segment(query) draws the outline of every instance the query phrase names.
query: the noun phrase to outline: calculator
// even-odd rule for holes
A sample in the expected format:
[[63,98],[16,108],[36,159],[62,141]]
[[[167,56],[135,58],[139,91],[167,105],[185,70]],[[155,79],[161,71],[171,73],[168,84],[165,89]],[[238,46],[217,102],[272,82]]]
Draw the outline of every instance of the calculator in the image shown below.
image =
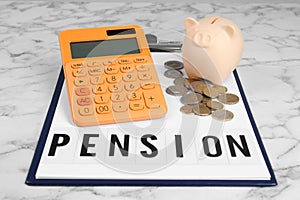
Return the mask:
[[59,36],[60,46],[69,102],[72,118],[75,124],[79,126],[86,126],[108,124],[141,120],[146,120],[164,117],[167,112],[167,107],[147,42],[143,29],[137,25],[128,25],[126,26],[118,26],[94,28],[75,29],[62,31]]

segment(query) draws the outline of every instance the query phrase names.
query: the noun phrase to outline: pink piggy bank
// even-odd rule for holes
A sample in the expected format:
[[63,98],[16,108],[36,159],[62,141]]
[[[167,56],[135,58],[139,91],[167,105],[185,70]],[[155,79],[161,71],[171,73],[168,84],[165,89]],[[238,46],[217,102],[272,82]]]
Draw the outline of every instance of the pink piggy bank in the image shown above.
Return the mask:
[[186,35],[183,43],[182,52],[184,66],[188,76],[193,79],[202,78],[206,79],[218,84],[221,84],[226,78],[235,68],[240,61],[243,49],[243,39],[242,34],[238,26],[230,20],[220,17],[207,17],[202,19],[198,22],[191,18],[186,18],[185,23]]

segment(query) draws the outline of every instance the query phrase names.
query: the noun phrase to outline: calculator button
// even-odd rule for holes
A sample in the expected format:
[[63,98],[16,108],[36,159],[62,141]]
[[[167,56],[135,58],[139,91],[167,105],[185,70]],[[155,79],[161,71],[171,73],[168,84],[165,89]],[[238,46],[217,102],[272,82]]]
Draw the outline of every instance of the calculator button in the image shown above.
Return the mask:
[[84,78],[75,78],[74,83],[76,86],[86,86],[88,83],[88,79]]
[[107,90],[105,85],[97,85],[99,86],[95,86],[93,89],[93,93],[98,94],[102,94],[106,93]]
[[119,83],[120,84],[112,84],[108,86],[110,92],[114,93],[115,92],[121,92],[123,89],[123,84]]
[[134,82],[130,83],[125,83],[125,89],[128,91],[134,91],[140,88],[140,86],[138,82]]
[[91,77],[91,83],[95,85],[102,84],[105,82],[105,76],[101,75],[103,76],[99,76]]
[[123,93],[113,93],[111,96],[111,100],[114,102],[118,102],[126,100],[125,99],[125,94]]
[[145,90],[150,89],[151,89],[155,88],[155,84],[151,82],[147,81],[142,81],[141,84],[142,89],[147,89]]
[[96,109],[97,113],[102,114],[110,113],[112,110],[111,109],[111,105],[109,104],[102,104],[104,105],[100,105],[96,107]]
[[113,103],[112,106],[114,111],[117,112],[124,112],[128,110],[128,103],[126,102],[120,102],[118,103]]
[[150,108],[156,108],[160,107],[160,103],[159,99],[152,90],[144,90],[143,93],[144,100],[147,107]]
[[78,105],[83,106],[89,105],[93,102],[92,101],[90,97],[81,97],[77,99],[77,101]]
[[123,65],[120,67],[120,71],[124,73],[132,72],[134,70],[134,66],[132,65]]
[[137,91],[133,91],[135,92],[129,92],[127,95],[128,100],[133,101],[142,99],[141,98],[141,93]]
[[133,101],[129,103],[129,105],[130,109],[135,111],[138,110],[142,110],[144,107],[144,103],[141,101]]
[[119,69],[118,66],[107,66],[105,69],[105,73],[108,74],[114,74],[118,73]]
[[79,96],[85,96],[90,94],[90,92],[89,88],[85,87],[81,87],[83,88],[77,88],[75,91],[76,95]]
[[119,64],[127,64],[131,63],[131,60],[128,58],[122,58],[118,60]]
[[148,71],[150,69],[149,65],[141,64],[143,65],[136,65],[136,70],[141,72]]
[[101,104],[107,103],[109,100],[110,96],[107,94],[103,94],[101,95],[95,95],[94,99],[96,103]]
[[78,77],[82,77],[87,75],[85,74],[87,74],[85,69],[75,69],[72,71],[73,75],[73,76]]
[[98,67],[102,64],[98,61],[87,61],[87,66],[92,67]]
[[147,59],[144,57],[136,57],[134,60],[135,63],[143,63],[147,62]]
[[116,63],[116,61],[114,60],[105,60],[103,63],[103,65],[108,66],[117,64]]
[[88,70],[88,73],[93,76],[97,75],[101,75],[104,71],[103,68],[99,67],[95,68],[92,68]]
[[80,107],[79,110],[79,114],[83,116],[85,116],[92,115],[94,112],[92,106],[86,106],[84,107]]
[[134,73],[127,73],[129,74],[125,74],[123,75],[123,79],[125,82],[129,82],[136,81],[137,77],[136,79],[136,74]]
[[107,78],[106,77],[108,83],[119,83],[120,82],[122,77],[121,76],[120,74],[115,74],[117,75],[108,75]]
[[84,67],[83,63],[73,63],[72,62],[71,67],[75,69]]
[[152,76],[150,74],[146,73],[139,73],[138,76],[140,80],[148,80],[152,79]]

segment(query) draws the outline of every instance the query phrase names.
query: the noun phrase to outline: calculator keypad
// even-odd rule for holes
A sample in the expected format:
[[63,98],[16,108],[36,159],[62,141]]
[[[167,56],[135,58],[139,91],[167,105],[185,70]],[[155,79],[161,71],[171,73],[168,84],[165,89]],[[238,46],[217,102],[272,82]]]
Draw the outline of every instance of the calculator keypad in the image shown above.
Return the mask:
[[69,84],[68,89],[72,88],[73,93],[68,95],[72,100],[73,117],[77,125],[91,125],[115,123],[121,122],[150,119],[162,117],[166,114],[167,110],[163,95],[154,66],[150,57],[144,56],[140,57],[136,57],[113,59],[97,59],[84,62],[68,63],[66,66],[70,73],[66,74]]

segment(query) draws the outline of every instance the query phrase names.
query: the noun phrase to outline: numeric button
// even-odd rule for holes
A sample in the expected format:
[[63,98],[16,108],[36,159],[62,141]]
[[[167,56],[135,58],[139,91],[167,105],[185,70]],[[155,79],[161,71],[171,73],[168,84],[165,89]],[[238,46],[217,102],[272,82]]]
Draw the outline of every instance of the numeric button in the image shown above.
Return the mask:
[[96,107],[96,109],[97,113],[102,114],[106,114],[111,112],[111,105],[109,104],[102,104],[104,105],[100,105]]
[[80,107],[79,110],[79,114],[83,116],[86,116],[94,114],[94,112],[92,106],[86,106],[84,107]]

